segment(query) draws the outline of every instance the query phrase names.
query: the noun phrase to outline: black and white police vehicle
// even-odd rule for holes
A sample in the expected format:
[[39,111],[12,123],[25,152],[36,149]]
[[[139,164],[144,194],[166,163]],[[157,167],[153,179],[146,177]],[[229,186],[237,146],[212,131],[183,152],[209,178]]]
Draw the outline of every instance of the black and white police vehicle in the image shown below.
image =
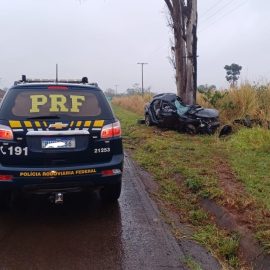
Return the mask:
[[15,82],[14,86],[9,89],[3,98],[0,109],[0,196],[1,202],[7,202],[14,194],[23,193],[42,194],[47,195],[57,203],[62,203],[65,193],[86,191],[94,189],[100,190],[100,198],[109,201],[115,201],[119,198],[121,191],[121,183],[124,158],[122,144],[120,123],[115,117],[105,96],[97,84],[89,84],[86,76],[80,81],[27,80],[26,76],[22,76],[22,80]]

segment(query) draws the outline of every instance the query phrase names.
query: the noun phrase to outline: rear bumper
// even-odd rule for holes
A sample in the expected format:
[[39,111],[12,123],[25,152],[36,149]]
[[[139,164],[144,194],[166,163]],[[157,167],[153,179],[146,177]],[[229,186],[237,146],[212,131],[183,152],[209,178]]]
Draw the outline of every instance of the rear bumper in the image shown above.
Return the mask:
[[[46,191],[50,192],[60,190],[76,190],[99,187],[110,184],[115,184],[121,181],[123,166],[124,154],[120,154],[118,155],[114,155],[110,162],[86,165],[66,166],[58,167],[57,169],[54,167],[50,168],[50,167],[43,168],[39,167],[31,167],[30,163],[28,168],[22,167],[9,167],[0,165],[0,175],[8,175],[12,176],[12,180],[8,181],[0,181],[0,190],[21,190],[36,193],[46,193]],[[116,170],[114,175],[104,176],[101,171]]]

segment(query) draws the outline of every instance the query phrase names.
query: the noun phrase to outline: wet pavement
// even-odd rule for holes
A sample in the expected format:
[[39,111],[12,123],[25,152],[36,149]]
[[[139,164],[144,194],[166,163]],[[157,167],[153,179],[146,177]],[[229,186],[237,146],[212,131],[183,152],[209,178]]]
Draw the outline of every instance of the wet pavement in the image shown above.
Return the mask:
[[103,205],[95,193],[90,196],[82,195],[73,195],[67,198],[63,206],[52,205],[46,200],[32,198],[27,200],[21,210],[16,210],[0,213],[0,269],[6,270],[11,269],[58,269],[98,269],[184,269],[180,259],[184,257],[181,249],[170,233],[167,227],[161,220],[155,205],[148,196],[134,166],[127,157],[125,168],[125,172],[123,180],[123,191],[119,203],[112,205]]

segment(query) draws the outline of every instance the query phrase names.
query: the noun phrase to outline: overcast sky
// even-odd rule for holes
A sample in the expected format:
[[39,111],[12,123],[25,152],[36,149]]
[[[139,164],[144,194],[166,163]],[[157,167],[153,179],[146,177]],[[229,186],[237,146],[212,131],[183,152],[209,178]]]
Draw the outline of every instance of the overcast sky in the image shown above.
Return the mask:
[[[87,75],[90,81],[98,82],[103,89],[112,88],[119,84],[118,91],[123,91],[134,84],[141,82],[140,67],[136,64],[141,61],[150,63],[145,68],[145,86],[151,86],[153,91],[175,91],[174,72],[168,60],[170,31],[167,26],[164,0],[1,0],[0,19],[0,57],[1,61],[0,72],[0,88],[9,86],[23,74],[33,78],[55,78],[55,63],[60,65],[60,78],[80,78]],[[269,16],[270,0],[198,0],[199,26],[198,38],[199,84],[214,84],[219,87],[226,86],[224,66],[235,62],[243,66],[242,80],[248,79],[252,81],[268,81],[270,77],[270,20]]]

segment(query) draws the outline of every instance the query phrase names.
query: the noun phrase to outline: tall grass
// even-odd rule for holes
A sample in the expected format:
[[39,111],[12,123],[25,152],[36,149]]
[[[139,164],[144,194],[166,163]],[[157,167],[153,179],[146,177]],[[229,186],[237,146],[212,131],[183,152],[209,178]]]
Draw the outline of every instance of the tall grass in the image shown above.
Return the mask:
[[257,97],[257,92],[253,90],[251,86],[249,85],[244,85],[238,89],[231,89],[225,97],[221,101],[219,105],[224,117],[227,119],[239,118],[243,118],[247,116],[248,115],[255,117],[257,114],[259,107],[259,101]]
[[[198,93],[197,103],[204,107],[217,108],[220,112],[220,118],[223,123],[230,123],[237,119],[241,119],[247,116],[253,119],[258,119],[267,124],[270,120],[270,85],[260,86],[260,87],[245,83],[238,87],[228,90],[213,91],[209,93]],[[146,95],[143,97],[139,95],[118,97],[113,99],[113,103],[136,113],[143,115],[145,103],[151,100],[151,95]]]
[[145,96],[140,95],[124,96],[118,97],[114,97],[112,101],[112,103],[128,110],[136,113],[142,115],[144,115],[144,108],[145,104],[151,100],[152,96],[153,95],[147,94],[143,95]]

